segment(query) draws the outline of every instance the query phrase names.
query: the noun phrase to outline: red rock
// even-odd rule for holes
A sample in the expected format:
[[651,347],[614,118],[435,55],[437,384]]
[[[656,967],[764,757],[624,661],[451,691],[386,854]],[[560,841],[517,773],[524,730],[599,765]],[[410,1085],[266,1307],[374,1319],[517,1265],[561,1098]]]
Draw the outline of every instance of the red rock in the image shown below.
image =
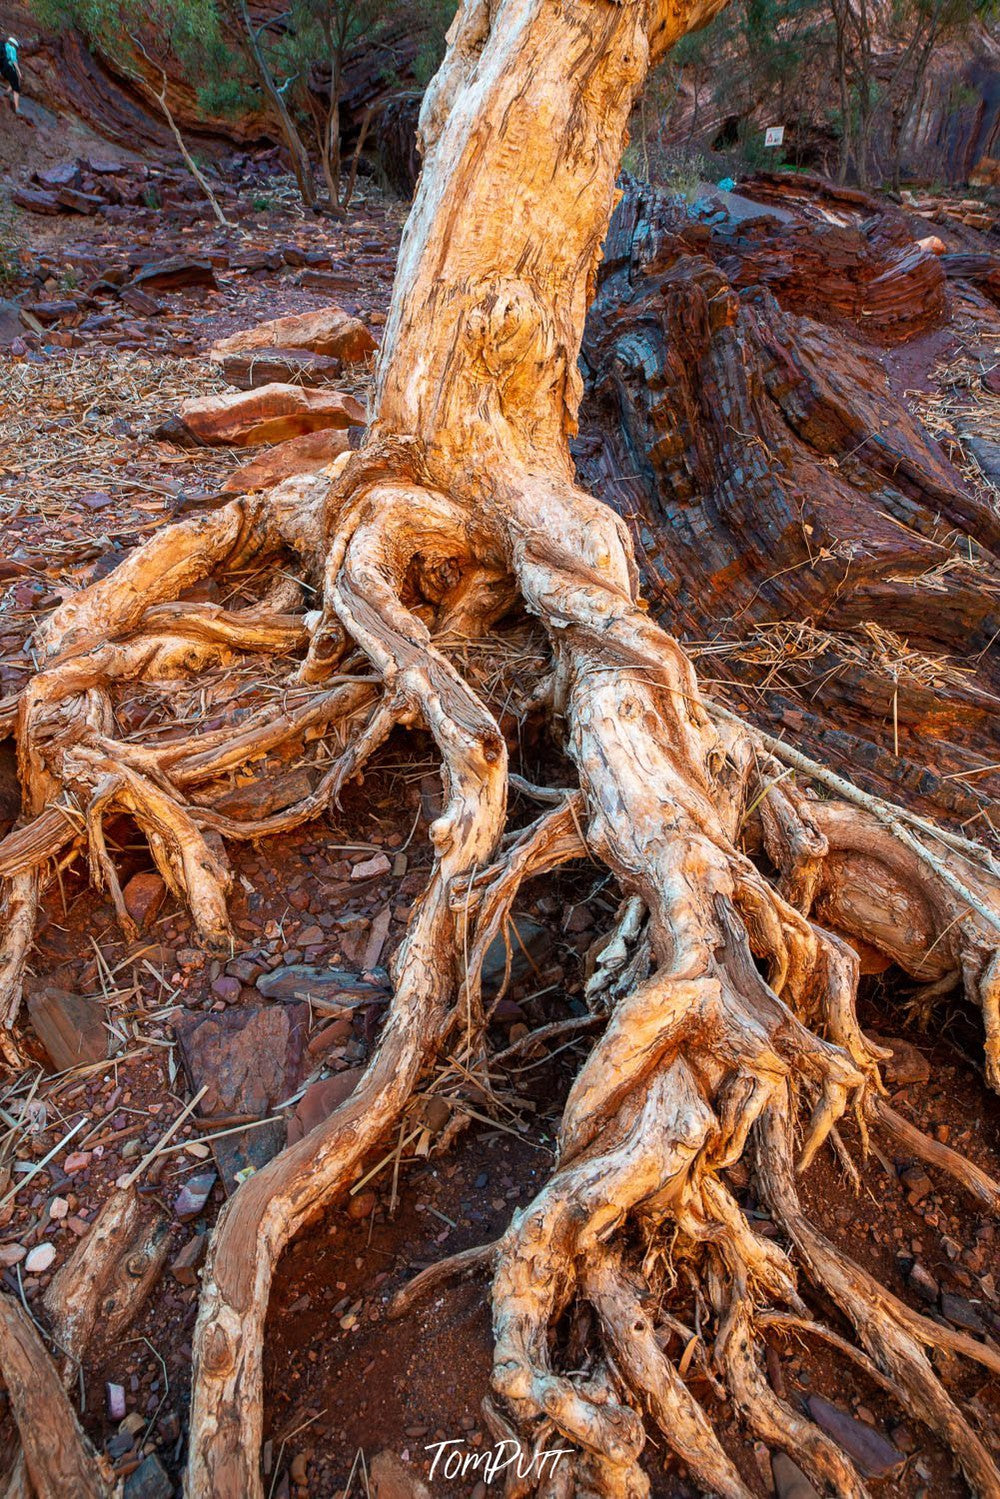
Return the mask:
[[62,186],[57,189],[56,196],[60,204],[69,211],[89,215],[96,213],[102,208],[104,201],[99,195],[81,191],[68,186]]
[[811,1417],[842,1449],[853,1461],[864,1477],[874,1478],[887,1476],[904,1462],[904,1456],[876,1430],[857,1420],[822,1396],[811,1395],[806,1402]]
[[227,1002],[234,1002],[239,998],[242,986],[238,979],[230,975],[222,975],[212,982],[212,990],[219,998]]
[[333,1047],[344,1045],[351,1037],[353,1033],[353,1023],[350,1016],[344,1016],[335,1020],[314,1035],[309,1042],[307,1049],[310,1055],[315,1056],[321,1055]]
[[251,446],[276,442],[325,428],[345,428],[366,423],[366,410],[353,396],[323,389],[307,389],[291,385],[273,384],[256,390],[233,392],[194,398],[183,403],[178,417],[170,419],[158,429],[156,436],[183,446]]
[[351,444],[345,430],[333,426],[319,432],[307,432],[300,438],[290,438],[240,468],[232,470],[221,487],[230,495],[248,495],[257,489],[269,489],[294,474],[313,474],[347,451]]
[[289,1122],[287,1139],[289,1145],[296,1143],[320,1124],[352,1093],[363,1075],[363,1068],[353,1068],[312,1084],[299,1101],[295,1113]]
[[92,1153],[88,1151],[70,1152],[63,1162],[63,1170],[67,1177],[88,1168],[92,1159]]
[[221,361],[222,374],[228,383],[240,389],[253,389],[272,383],[290,383],[311,387],[332,383],[341,373],[341,360],[303,349],[272,349],[271,348],[226,354]]
[[78,185],[80,180],[80,166],[74,162],[60,163],[52,167],[36,171],[32,175],[32,180],[45,188],[71,187]]
[[402,1461],[396,1454],[387,1449],[380,1452],[372,1459],[370,1471],[373,1499],[431,1499],[430,1490]]
[[305,349],[317,354],[338,358],[345,363],[354,363],[365,359],[376,347],[375,340],[359,319],[350,316],[335,304],[314,311],[282,317],[232,335],[216,343],[210,357],[219,363],[229,355],[256,349]]
[[81,310],[75,301],[65,299],[63,300],[39,302],[26,304],[24,310],[45,327],[49,327],[74,316]]
[[350,877],[352,881],[366,880],[386,874],[391,870],[391,862],[385,854],[380,853],[354,865],[352,868]]
[[370,980],[360,978],[357,974],[346,969],[328,968],[300,964],[296,962],[280,967],[257,978],[256,989],[269,998],[281,1000],[308,1000],[315,1004],[336,1007],[337,1012],[386,1001],[386,990]]
[[[184,1016],[174,1027],[193,1086],[209,1085],[201,1104],[202,1114],[247,1114],[262,1117],[282,1098],[295,1091],[302,1048],[302,1023],[308,1013],[304,1007],[261,1005],[230,1010],[220,1014]],[[239,990],[240,980],[230,977],[227,981]]]
[[126,910],[139,927],[144,927],[156,917],[165,898],[166,886],[161,876],[154,871],[143,871],[133,876],[127,883],[122,891]]
[[164,309],[156,300],[138,286],[128,285],[123,288],[120,294],[120,301],[133,312],[141,316],[156,316],[162,314]]
[[917,1047],[903,1038],[877,1036],[873,1037],[878,1045],[889,1048],[892,1054],[888,1060],[882,1064],[883,1073],[888,1082],[896,1086],[926,1083],[930,1077],[930,1064]]
[[213,1169],[196,1175],[188,1179],[175,1199],[173,1206],[175,1215],[183,1222],[189,1222],[198,1216],[204,1210],[218,1176]]
[[374,1191],[367,1189],[348,1199],[347,1212],[349,1217],[356,1221],[361,1221],[371,1216],[377,1205],[377,1197]]
[[57,1070],[62,1071],[87,1063],[104,1060],[107,1052],[107,1035],[103,1021],[103,1003],[51,986],[29,995],[26,1006],[35,1032]]
[[64,211],[55,192],[38,190],[27,188],[16,188],[11,194],[11,200],[16,206],[33,213],[44,215],[57,215]]
[[176,1281],[184,1285],[196,1285],[198,1280],[198,1270],[204,1261],[207,1249],[208,1235],[196,1233],[181,1249],[171,1262],[170,1271]]
[[151,263],[141,268],[133,278],[132,285],[148,292],[152,289],[169,290],[198,285],[219,289],[211,262],[207,259],[178,256]]

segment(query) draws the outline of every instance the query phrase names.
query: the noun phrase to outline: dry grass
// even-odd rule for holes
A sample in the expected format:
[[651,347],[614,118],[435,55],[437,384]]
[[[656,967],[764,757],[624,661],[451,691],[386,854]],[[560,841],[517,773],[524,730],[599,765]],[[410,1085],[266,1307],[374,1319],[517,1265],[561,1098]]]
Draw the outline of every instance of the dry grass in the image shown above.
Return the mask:
[[214,367],[206,359],[150,357],[135,351],[108,351],[103,353],[77,353],[39,363],[0,360],[0,479],[22,511],[43,516],[53,529],[52,546],[72,552],[74,543],[63,534],[85,516],[106,515],[108,535],[135,535],[132,519],[123,526],[119,506],[94,511],[82,497],[103,492],[128,509],[163,514],[164,500],[173,501],[181,490],[196,487],[217,488],[234,462],[234,455],[224,450],[175,451],[152,441],[154,428],[186,398],[226,388]]

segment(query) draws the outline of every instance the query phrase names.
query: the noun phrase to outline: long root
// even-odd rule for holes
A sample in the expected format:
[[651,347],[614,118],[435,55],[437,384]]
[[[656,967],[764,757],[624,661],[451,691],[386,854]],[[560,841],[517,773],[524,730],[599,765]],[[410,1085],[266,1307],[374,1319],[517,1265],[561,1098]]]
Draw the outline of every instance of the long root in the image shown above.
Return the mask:
[[[987,1074],[996,1082],[1000,883],[990,860],[965,839],[918,825],[880,804],[820,800],[788,776],[784,747],[703,700],[684,652],[637,607],[633,561],[618,519],[571,489],[522,501],[550,507],[546,532],[514,515],[477,517],[429,484],[384,479],[355,495],[342,475],[328,545],[289,530],[281,504],[227,507],[199,526],[164,532],[95,590],[63,607],[43,631],[44,666],[17,705],[26,823],[0,845],[7,922],[0,954],[0,998],[8,1060],[17,1061],[13,1022],[46,861],[78,847],[130,930],[105,824],[123,811],[141,828],[166,882],[189,906],[206,947],[226,948],[228,868],[222,841],[277,833],[325,810],[396,725],[425,725],[441,753],[445,808],[431,828],[435,867],[392,964],[395,998],[377,1050],[357,1091],[329,1120],[250,1179],[221,1213],[206,1268],[196,1337],[189,1492],[259,1496],[263,1329],[273,1268],[296,1229],[349,1189],[384,1136],[403,1118],[434,1059],[449,1046],[458,1078],[490,1083],[490,1007],[480,970],[525,881],[582,857],[609,868],[624,895],[615,924],[595,956],[586,992],[598,1038],[568,1093],[554,1174],[498,1242],[451,1268],[492,1267],[495,1344],[491,1421],[537,1454],[556,1443],[571,1455],[543,1492],[636,1498],[647,1493],[644,1418],[705,1489],[742,1499],[750,1493],[686,1377],[691,1362],[762,1440],[787,1450],[820,1489],[861,1497],[865,1484],[833,1441],[768,1385],[761,1343],[771,1317],[817,1327],[806,1300],[810,1286],[835,1303],[862,1346],[845,1345],[956,1453],[976,1493],[1000,1495],[1000,1474],[934,1372],[925,1350],[936,1345],[1000,1370],[991,1347],[917,1316],[831,1246],[802,1212],[796,1185],[827,1143],[843,1154],[839,1121],[886,1132],[996,1210],[1000,1187],[957,1153],[926,1139],[887,1105],[879,1068],[886,1054],[865,1036],[856,1013],[860,939],[927,984],[958,974],[985,1017]],[[549,636],[551,678],[536,695],[562,724],[578,785],[547,792],[508,774],[508,747],[494,714],[448,653],[457,636],[485,635],[516,587]],[[138,744],[120,726],[120,691],[137,679],[163,687],[250,656],[278,660],[281,706],[258,702],[226,729]],[[292,537],[325,571],[323,610],[306,618],[286,587],[241,610],[222,611],[173,596],[207,571],[274,556]],[[241,822],[212,806],[231,770],[322,739],[329,753],[311,794],[277,814]],[[757,1233],[730,1186],[741,1169],[786,1236],[786,1248]],[[566,1360],[558,1332],[572,1310],[589,1319],[589,1349]],[[534,822],[506,832],[508,788],[544,803]],[[664,1303],[680,1284],[694,1300],[696,1331],[684,1325]],[[430,1273],[397,1302],[399,1315],[438,1276]]]

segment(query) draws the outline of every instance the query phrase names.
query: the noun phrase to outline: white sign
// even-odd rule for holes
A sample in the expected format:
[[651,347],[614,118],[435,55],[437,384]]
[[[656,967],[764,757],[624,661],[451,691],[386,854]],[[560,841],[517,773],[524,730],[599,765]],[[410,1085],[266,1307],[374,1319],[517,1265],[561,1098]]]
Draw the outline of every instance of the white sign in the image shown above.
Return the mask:
[[784,137],[784,126],[772,126],[766,128],[765,135],[764,144],[766,148],[774,148],[783,145]]

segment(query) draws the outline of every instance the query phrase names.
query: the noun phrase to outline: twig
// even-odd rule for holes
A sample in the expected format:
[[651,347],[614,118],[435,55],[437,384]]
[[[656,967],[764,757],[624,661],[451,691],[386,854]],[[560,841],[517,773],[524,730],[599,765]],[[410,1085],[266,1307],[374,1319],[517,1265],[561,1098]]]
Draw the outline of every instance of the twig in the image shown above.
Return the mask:
[[29,1172],[25,1173],[22,1179],[11,1187],[0,1201],[0,1209],[6,1206],[27,1185],[33,1180],[79,1131],[88,1121],[88,1116],[84,1114],[70,1130]]
[[201,1099],[208,1090],[209,1084],[204,1084],[190,1101],[134,1170],[121,1184],[123,1190],[133,1185],[162,1150],[180,1126],[188,1117]]

